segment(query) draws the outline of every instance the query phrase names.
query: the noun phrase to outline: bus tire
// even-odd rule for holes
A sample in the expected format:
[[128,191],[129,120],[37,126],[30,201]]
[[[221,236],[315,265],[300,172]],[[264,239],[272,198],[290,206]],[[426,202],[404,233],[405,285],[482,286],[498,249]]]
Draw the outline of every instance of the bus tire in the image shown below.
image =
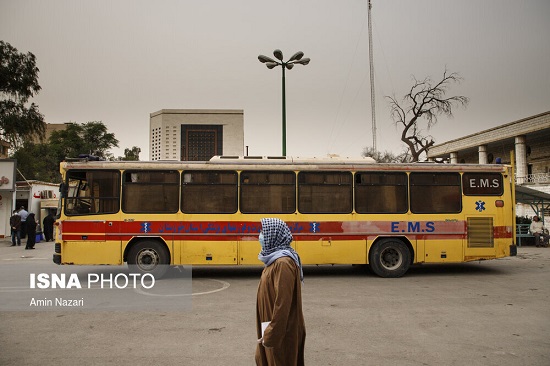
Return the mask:
[[145,240],[137,243],[130,248],[127,259],[128,265],[132,272],[147,273],[152,274],[157,279],[162,277],[168,269],[170,264],[170,259],[169,252],[165,245],[157,241],[149,240]]
[[411,258],[411,254],[405,243],[399,239],[389,238],[379,240],[371,249],[369,255],[369,264],[372,271],[378,276],[386,278],[395,278],[403,276],[409,269]]

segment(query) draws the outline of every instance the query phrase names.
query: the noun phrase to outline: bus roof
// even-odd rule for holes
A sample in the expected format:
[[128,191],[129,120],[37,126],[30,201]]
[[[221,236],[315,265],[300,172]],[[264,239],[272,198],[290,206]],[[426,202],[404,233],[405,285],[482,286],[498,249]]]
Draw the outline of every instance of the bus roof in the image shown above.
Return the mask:
[[481,172],[485,171],[500,172],[505,171],[508,166],[499,164],[453,164],[429,162],[421,163],[377,163],[370,157],[345,158],[337,157],[315,158],[289,157],[266,157],[250,156],[246,157],[226,156],[216,156],[208,161],[94,161],[80,160],[61,162],[61,170],[76,169],[88,169],[147,170],[151,169],[190,170],[208,169],[223,170],[261,169],[314,170],[324,169],[329,170],[343,169],[348,170],[357,170],[361,169],[377,171],[476,171]]

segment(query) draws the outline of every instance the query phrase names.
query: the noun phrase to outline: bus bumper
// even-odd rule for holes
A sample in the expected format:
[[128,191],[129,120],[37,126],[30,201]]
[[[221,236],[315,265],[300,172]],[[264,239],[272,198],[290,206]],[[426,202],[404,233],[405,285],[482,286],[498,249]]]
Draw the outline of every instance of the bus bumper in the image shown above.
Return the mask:
[[512,244],[511,246],[510,244],[510,256],[517,256],[517,246]]

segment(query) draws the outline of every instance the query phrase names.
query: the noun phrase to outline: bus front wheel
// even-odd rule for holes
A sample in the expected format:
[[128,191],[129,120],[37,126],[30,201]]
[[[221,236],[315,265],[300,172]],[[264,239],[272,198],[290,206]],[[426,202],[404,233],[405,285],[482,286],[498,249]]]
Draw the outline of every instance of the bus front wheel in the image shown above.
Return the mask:
[[170,262],[169,253],[166,246],[156,241],[151,241],[141,241],[132,246],[129,251],[127,261],[129,266],[132,271],[136,271],[142,273],[150,273],[157,279],[163,276],[168,269]]
[[411,254],[405,243],[398,239],[386,238],[376,243],[371,249],[369,255],[369,264],[374,273],[381,277],[388,278],[394,278],[403,276],[408,271],[410,264]]

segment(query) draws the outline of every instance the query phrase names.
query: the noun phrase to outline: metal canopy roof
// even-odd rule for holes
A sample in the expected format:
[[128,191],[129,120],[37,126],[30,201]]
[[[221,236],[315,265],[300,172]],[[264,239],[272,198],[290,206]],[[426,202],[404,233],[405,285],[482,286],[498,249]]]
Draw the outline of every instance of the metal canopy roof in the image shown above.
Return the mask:
[[537,216],[543,217],[544,209],[550,208],[550,194],[546,193],[523,186],[516,186],[515,190],[516,192],[516,203],[521,203],[530,205],[532,209],[536,212]]

